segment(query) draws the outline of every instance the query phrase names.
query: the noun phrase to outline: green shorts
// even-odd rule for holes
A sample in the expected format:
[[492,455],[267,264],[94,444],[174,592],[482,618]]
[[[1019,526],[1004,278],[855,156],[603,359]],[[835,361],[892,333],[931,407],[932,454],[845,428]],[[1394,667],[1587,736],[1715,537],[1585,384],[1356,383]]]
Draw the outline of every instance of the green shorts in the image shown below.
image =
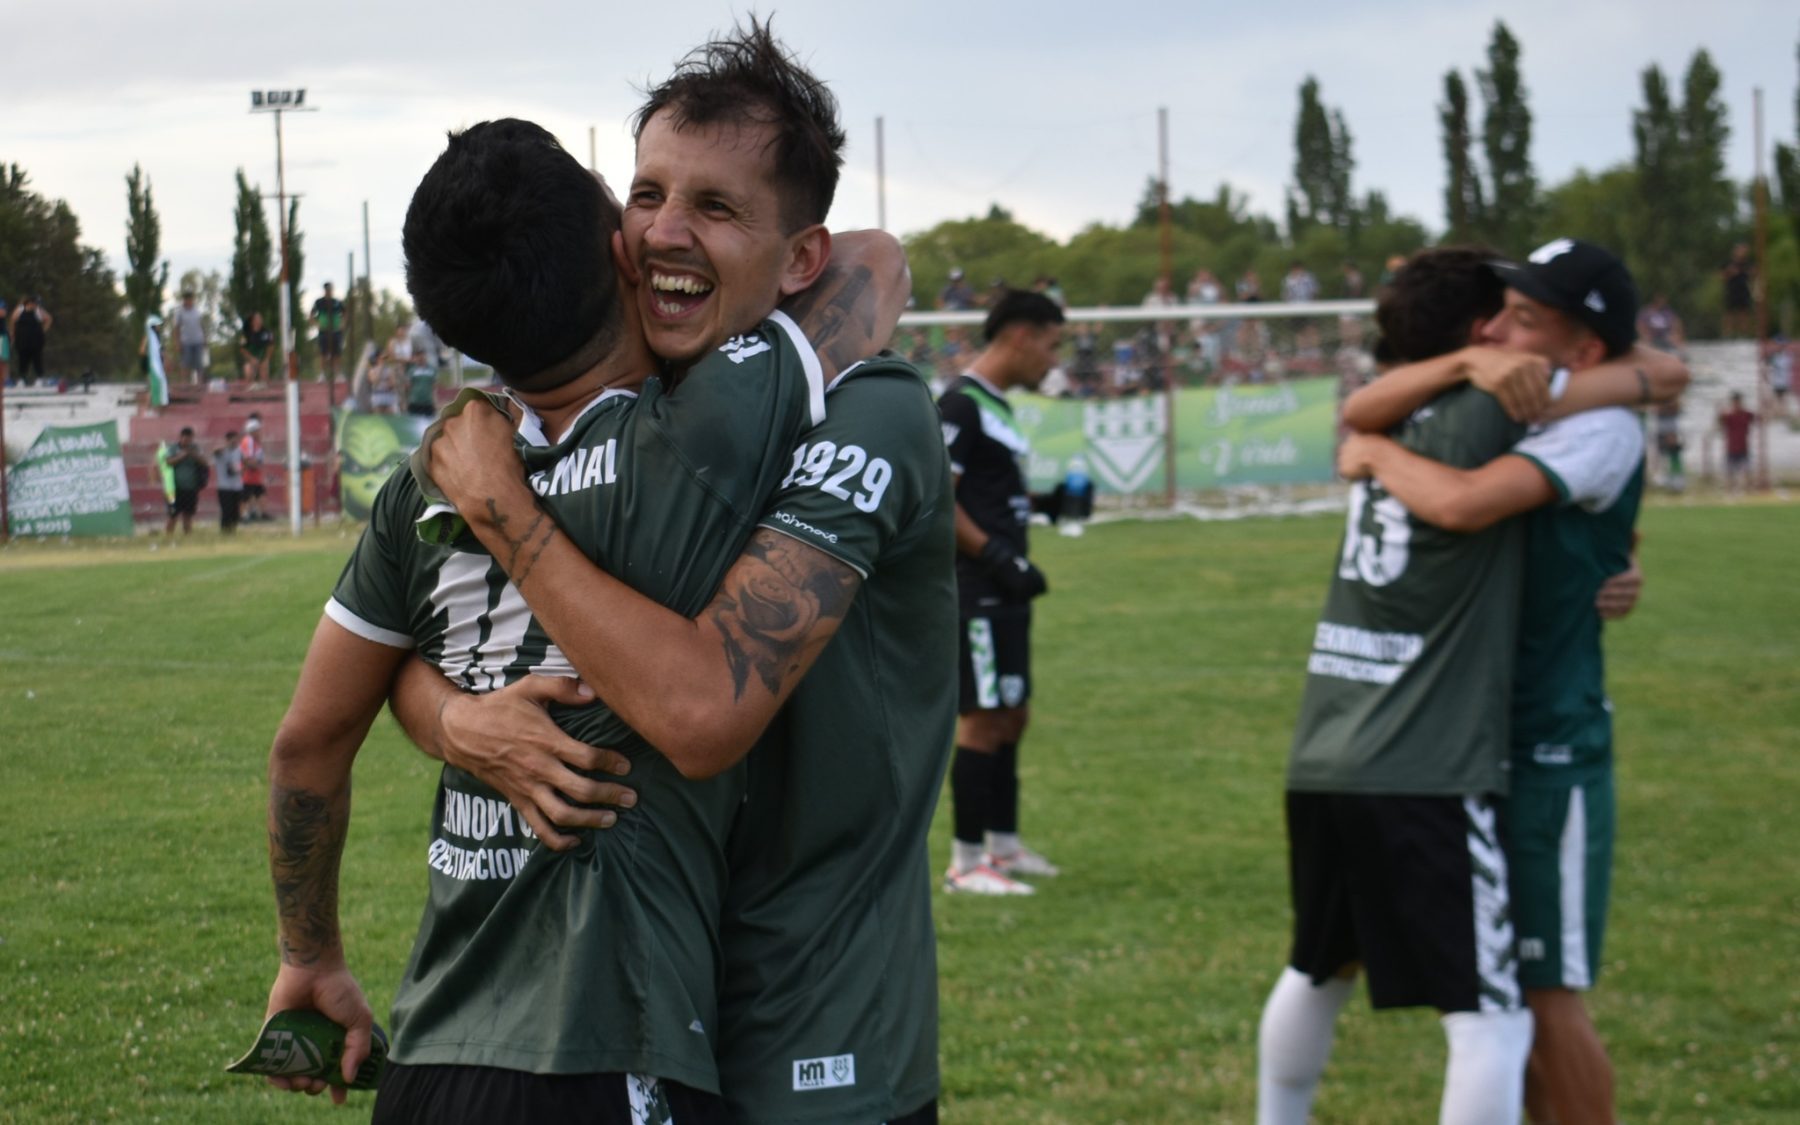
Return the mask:
[[1519,950],[1519,979],[1523,988],[1591,989],[1598,977],[1609,897],[1615,823],[1613,772],[1609,768],[1552,773],[1514,770],[1510,795],[1501,806],[1502,828],[1507,852],[1513,914]]

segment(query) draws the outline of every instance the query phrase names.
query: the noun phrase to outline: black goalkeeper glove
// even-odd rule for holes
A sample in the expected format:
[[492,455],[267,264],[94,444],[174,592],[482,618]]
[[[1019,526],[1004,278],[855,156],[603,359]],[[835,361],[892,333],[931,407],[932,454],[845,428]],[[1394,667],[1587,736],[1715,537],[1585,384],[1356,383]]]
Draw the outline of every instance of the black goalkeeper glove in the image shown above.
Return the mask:
[[990,537],[977,558],[1004,593],[1013,600],[1027,601],[1047,592],[1047,581],[1043,573],[1024,557],[1018,554],[1006,543],[997,537]]

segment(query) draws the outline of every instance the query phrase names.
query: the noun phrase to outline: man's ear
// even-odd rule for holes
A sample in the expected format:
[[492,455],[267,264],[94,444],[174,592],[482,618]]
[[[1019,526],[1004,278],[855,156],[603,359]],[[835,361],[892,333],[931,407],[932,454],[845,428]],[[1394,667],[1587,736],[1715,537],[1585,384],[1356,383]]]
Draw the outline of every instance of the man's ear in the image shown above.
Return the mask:
[[616,270],[621,281],[630,286],[635,287],[641,284],[641,275],[636,266],[630,259],[625,249],[622,231],[615,230],[611,236],[610,247]]
[[811,287],[823,272],[829,261],[831,252],[831,237],[828,229],[822,224],[813,224],[790,237],[787,251],[782,267],[780,290],[782,297],[791,296]]

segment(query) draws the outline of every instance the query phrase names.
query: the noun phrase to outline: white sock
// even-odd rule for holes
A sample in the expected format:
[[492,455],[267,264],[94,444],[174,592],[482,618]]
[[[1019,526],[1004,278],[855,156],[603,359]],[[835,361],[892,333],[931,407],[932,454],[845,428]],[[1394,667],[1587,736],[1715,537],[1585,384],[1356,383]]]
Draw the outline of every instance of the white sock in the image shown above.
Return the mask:
[[958,839],[953,839],[953,868],[959,874],[971,870],[983,862],[983,846],[978,843],[968,843]]
[[1022,846],[1019,835],[1015,833],[988,831],[985,835],[987,853],[1000,857],[1010,857],[1018,854]]
[[1290,967],[1283,971],[1265,1005],[1259,1031],[1257,1125],[1305,1125],[1320,1080],[1331,1051],[1336,1017],[1353,990],[1353,980],[1335,977],[1316,987],[1308,976]]
[[1449,1052],[1439,1125],[1517,1125],[1522,1113],[1526,1065],[1531,1046],[1533,1022],[1529,1009],[1516,1011],[1450,1013],[1442,1016]]

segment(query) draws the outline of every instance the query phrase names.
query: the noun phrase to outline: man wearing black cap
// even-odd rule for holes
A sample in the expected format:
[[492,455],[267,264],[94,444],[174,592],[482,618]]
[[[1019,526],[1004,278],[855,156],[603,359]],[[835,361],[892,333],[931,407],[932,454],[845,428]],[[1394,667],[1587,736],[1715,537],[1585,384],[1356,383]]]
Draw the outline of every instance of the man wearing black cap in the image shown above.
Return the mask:
[[[1475,469],[1459,469],[1418,456],[1385,436],[1354,434],[1339,455],[1346,476],[1373,477],[1417,517],[1450,531],[1474,532],[1527,512],[1528,545],[1511,718],[1511,792],[1502,813],[1523,986],[1536,1023],[1526,1099],[1531,1118],[1566,1123],[1613,1121],[1612,1068],[1580,995],[1597,977],[1611,864],[1613,805],[1610,705],[1605,694],[1597,597],[1607,577],[1630,569],[1634,527],[1643,485],[1643,429],[1631,411],[1617,404],[1564,417],[1534,429],[1507,454]],[[1504,308],[1485,328],[1485,341],[1506,350],[1537,355],[1573,386],[1606,362],[1635,355],[1637,296],[1631,278],[1617,257],[1589,243],[1559,238],[1537,249],[1525,263],[1498,262],[1493,267],[1507,286]],[[1645,402],[1657,386],[1641,366],[1633,369]]]

